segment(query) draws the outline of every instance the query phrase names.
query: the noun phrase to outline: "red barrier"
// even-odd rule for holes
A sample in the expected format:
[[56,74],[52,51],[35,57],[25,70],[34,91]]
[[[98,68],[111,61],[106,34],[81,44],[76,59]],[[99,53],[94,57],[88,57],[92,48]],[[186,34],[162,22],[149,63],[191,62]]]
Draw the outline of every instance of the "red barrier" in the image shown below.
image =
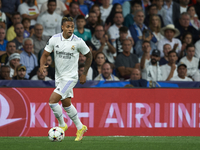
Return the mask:
[[[88,126],[88,131],[85,135],[92,136],[103,136],[122,135],[129,136],[133,135],[148,136],[200,136],[199,127],[200,129],[200,112],[199,89],[125,89],[87,88],[83,89],[74,89],[74,93],[75,97],[71,100],[76,108],[77,108],[78,114],[84,124]],[[54,116],[48,104],[48,100],[53,88],[0,88],[0,136],[47,136],[47,133],[50,128],[58,125],[57,121]],[[69,127],[68,131],[66,133],[67,136],[75,136],[76,130],[75,126],[63,110],[65,120]]]

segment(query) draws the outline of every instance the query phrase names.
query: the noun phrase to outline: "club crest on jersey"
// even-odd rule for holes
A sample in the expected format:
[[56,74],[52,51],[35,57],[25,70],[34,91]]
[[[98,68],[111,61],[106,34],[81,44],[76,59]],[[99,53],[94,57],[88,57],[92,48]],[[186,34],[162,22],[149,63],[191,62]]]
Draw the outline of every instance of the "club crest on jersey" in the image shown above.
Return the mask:
[[75,46],[73,45],[71,48],[71,50],[75,50]]

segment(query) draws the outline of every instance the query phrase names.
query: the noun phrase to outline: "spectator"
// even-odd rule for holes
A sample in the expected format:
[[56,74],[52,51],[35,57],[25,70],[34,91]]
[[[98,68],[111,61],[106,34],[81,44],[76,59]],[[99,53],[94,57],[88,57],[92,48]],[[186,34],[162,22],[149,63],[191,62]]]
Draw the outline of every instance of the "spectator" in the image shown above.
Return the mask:
[[89,29],[90,30],[92,35],[94,34],[95,27],[98,23],[97,15],[94,11],[90,11],[89,14],[87,21],[87,25],[86,23],[85,28]]
[[180,56],[181,59],[183,56],[186,56],[186,48],[188,44],[193,44],[192,34],[189,32],[188,32],[184,34],[182,38],[182,46]]
[[44,35],[43,34],[43,26],[40,24],[36,23],[34,27],[34,33],[32,37],[31,37],[33,41],[34,45],[34,53],[38,59],[38,54],[41,49],[44,49],[45,46],[49,38],[50,37],[48,37]]
[[30,30],[30,19],[26,18],[25,18],[21,20],[23,21],[22,22],[24,29],[24,38],[28,38],[28,37],[32,36],[33,33],[33,29]]
[[9,56],[14,53],[16,52],[16,44],[14,42],[10,41],[9,43],[8,41],[6,48],[6,52],[2,55],[0,57],[0,63],[5,65],[6,64],[7,64]]
[[6,49],[7,42],[9,42],[5,39],[6,35],[6,32],[4,28],[0,28],[0,56],[5,53]]
[[[109,27],[108,32],[110,38],[113,43],[119,36],[119,28],[123,26],[123,24],[122,24],[124,20],[123,16],[121,12],[116,12],[118,13],[114,14],[113,23],[114,23],[113,25]],[[130,31],[128,29],[128,37],[131,37]]]
[[122,78],[123,79],[127,79],[129,78],[131,73],[134,67],[135,68],[139,68],[139,64],[138,57],[135,55],[130,53],[130,52],[132,45],[131,40],[127,39],[125,39],[122,44],[123,52],[117,56],[115,63],[116,69],[117,69],[117,73],[118,77]]
[[27,18],[31,20],[31,26],[34,26],[36,24],[36,20],[39,15],[39,11],[37,6],[35,6],[34,1],[35,0],[26,0],[26,1],[19,5],[18,9],[17,9],[20,14],[22,17],[23,18]]
[[89,14],[91,12],[95,12],[97,16],[97,24],[102,24],[103,26],[103,20],[102,22],[101,17],[100,6],[98,4],[94,4],[90,9],[90,10]]
[[44,12],[39,15],[37,19],[37,23],[41,24],[43,27],[43,35],[50,37],[53,36],[53,35],[61,32],[61,21],[62,19],[60,15],[55,12],[56,6],[56,1],[54,0],[48,0],[48,2],[47,7],[48,7],[47,11]]
[[[145,16],[143,11],[141,10],[139,10],[135,12],[134,17],[134,21],[135,21],[133,25],[131,25],[129,29],[133,39],[136,44],[138,40],[141,39],[142,39],[142,32],[144,29],[148,29],[144,24],[144,18]],[[157,42],[157,40],[154,36],[151,40],[155,43]]]
[[196,58],[200,59],[200,40],[198,40],[195,44],[195,56]]
[[38,66],[37,75],[35,75],[30,79],[33,80],[37,80],[48,81],[53,80],[51,78],[47,77],[48,71],[46,67],[43,72],[42,74],[40,71]]
[[[56,10],[55,10],[57,14],[61,15],[62,16],[68,15],[69,13],[69,12],[66,7],[64,3],[62,1],[58,0],[56,0],[56,5],[57,3],[56,8]],[[40,9],[40,13],[42,13],[46,11],[48,9],[47,6],[48,1],[47,1],[43,3]]]
[[[52,78],[50,79],[55,80],[55,68],[51,66],[53,65],[53,64],[51,55],[50,54],[47,58],[46,64],[48,67],[47,68],[48,72],[47,77]],[[30,72],[29,76],[29,80],[30,79],[35,75],[37,74],[38,66],[37,66]]]
[[[84,70],[85,64],[80,63],[78,67],[78,77],[81,78],[79,77],[83,74]],[[86,78],[86,80],[87,80],[87,79]]]
[[101,18],[103,22],[104,24],[106,20],[106,19],[109,15],[113,6],[114,5],[110,4],[110,0],[102,0],[102,6],[100,6]]
[[187,32],[190,32],[191,33],[193,37],[193,41],[196,42],[198,39],[199,41],[199,32],[192,26],[190,26],[190,15],[186,12],[185,12],[181,14],[180,17],[179,22],[176,24],[176,28],[180,31],[180,35],[181,36],[177,37],[181,39],[183,35]]
[[130,84],[127,85],[132,85],[134,87],[147,87],[147,80],[142,79],[141,76],[141,71],[137,68],[133,68],[133,70],[130,77]]
[[161,26],[161,21],[159,17],[157,16],[159,15],[152,15],[150,18],[149,23],[149,27],[151,31],[152,31],[154,36],[156,37],[157,41],[156,46],[158,42],[159,41],[164,38],[163,34],[162,36],[160,32]]
[[193,6],[195,6],[196,14],[197,14],[199,21],[200,19],[200,8],[199,10],[200,6],[200,0],[196,0],[196,4]]
[[135,11],[140,10],[142,10],[142,2],[139,0],[134,0],[136,1],[131,1],[131,13],[129,13],[129,14],[125,16],[124,23],[123,22],[124,26],[125,26],[129,28],[134,22],[134,15]]
[[111,73],[113,72],[112,67],[110,63],[104,63],[101,68],[101,74],[100,74],[93,80],[99,80],[103,81],[101,80],[108,81],[119,81],[119,79]]
[[200,28],[200,20],[199,20],[197,16],[196,18],[196,14],[195,7],[194,6],[190,6],[187,8],[187,12],[190,16],[190,22],[193,27],[197,30],[199,30]]
[[[86,75],[86,80],[92,80],[93,76],[93,70],[91,66],[88,70],[87,77]],[[86,58],[84,55],[80,53],[79,55],[79,59],[78,63],[81,64],[85,64]]]
[[95,57],[95,61],[92,66],[93,72],[93,79],[96,78],[100,73],[101,75],[101,69],[102,65],[106,62],[106,58],[104,54],[105,53],[99,52],[98,52]]
[[80,37],[85,41],[90,41],[92,36],[91,33],[92,32],[88,29],[84,28],[84,27],[86,24],[85,17],[83,15],[79,15],[76,20],[76,25],[77,23],[76,27],[77,25],[77,29],[74,30],[74,34],[78,36],[79,37]]
[[95,32],[91,40],[92,44],[94,45],[97,50],[96,53],[101,52],[103,52],[105,54],[106,58],[109,61],[107,62],[114,63],[115,61],[113,55],[116,51],[116,50],[111,44],[108,39],[108,37],[109,36],[105,35],[105,32],[102,25],[97,25],[95,28]]
[[[164,0],[156,0],[156,2],[155,3],[158,9],[158,14],[164,19],[166,14],[165,10],[163,6],[164,2]],[[164,23],[164,22],[163,21],[163,23]]]
[[13,14],[12,17],[12,21],[13,25],[7,30],[6,38],[8,41],[12,41],[16,36],[16,34],[14,30],[14,26],[19,23],[21,22],[21,17],[19,13],[17,12]]
[[157,15],[159,18],[161,23],[161,27],[165,26],[164,25],[163,21],[162,16],[161,17],[158,13],[158,9],[156,4],[153,4],[149,6],[148,9],[148,14],[145,18],[144,23],[146,26],[149,26],[150,18],[152,15]]
[[159,62],[160,67],[161,66],[167,64],[168,64],[168,53],[172,50],[171,45],[166,43],[167,44],[163,45],[163,50],[164,56],[162,57],[161,58]]
[[195,52],[195,46],[191,44],[188,44],[186,48],[186,53],[187,55],[180,60],[180,63],[182,63],[186,65],[187,67],[187,76],[192,78],[195,81],[200,81],[200,74],[198,69],[199,65],[199,59],[195,57],[194,58]]
[[187,12],[188,5],[190,1],[191,0],[179,0],[180,8],[180,14],[184,13],[182,12]]
[[[2,6],[1,11],[5,13],[7,18],[8,18],[7,21],[8,25],[9,23],[8,28],[11,24],[11,21],[13,17],[13,13],[14,15],[16,10],[20,4],[20,0],[8,0],[10,1],[6,0],[1,0]],[[7,39],[9,41],[13,40],[11,38],[11,40]]]
[[74,22],[75,27],[74,27],[76,30],[76,19],[79,14],[80,16],[79,8],[79,4],[78,3],[73,1],[73,2],[70,3],[69,8],[70,6],[69,14],[65,16],[68,17],[72,17]]
[[24,50],[20,55],[20,59],[21,57],[20,63],[25,65],[27,70],[26,73],[25,79],[26,78],[28,79],[29,78],[29,74],[34,68],[34,67],[38,66],[38,64],[37,57],[32,53],[33,47],[33,40],[31,38],[27,38],[23,40],[23,46]]
[[143,54],[142,47],[144,41],[148,41],[150,44],[151,50],[152,52],[152,50],[157,48],[155,44],[155,42],[154,44],[151,40],[153,36],[152,32],[150,30],[146,29],[145,28],[142,32],[142,39],[137,41],[135,45],[135,53],[139,59],[140,58],[141,58]]
[[16,71],[16,76],[15,76],[11,79],[16,80],[28,80],[25,78],[26,72],[26,67],[23,65],[21,64],[17,66]]
[[[116,51],[116,55],[118,55],[123,52],[122,45],[123,40],[125,40],[127,38],[131,40],[132,41],[132,47],[133,45],[134,45],[134,41],[133,41],[132,37],[128,37],[128,28],[124,26],[123,26],[119,28],[119,38],[118,38],[114,41],[113,46],[115,47]],[[131,49],[131,51],[129,52],[134,53],[134,51],[133,46]]]
[[[6,24],[7,20],[6,22],[6,17],[5,13],[1,11],[0,14],[0,28],[2,28],[6,29]],[[2,4],[1,0],[0,1],[0,8],[2,11]]]
[[[119,3],[115,3],[113,6],[109,15],[106,19],[105,24],[111,26],[114,24],[114,20],[115,14],[119,12],[120,13],[122,14],[122,7]],[[123,15],[122,16],[124,19]]]
[[16,76],[16,69],[18,65],[19,67],[20,63],[20,54],[18,53],[14,53],[9,56],[9,61],[8,65],[10,66],[10,77],[13,78],[11,77]]
[[24,32],[24,28],[22,24],[21,23],[17,23],[17,25],[16,23],[14,28],[15,28],[16,37],[12,40],[16,45],[16,49],[19,50],[23,50],[23,45],[22,45],[24,37],[23,36]]
[[165,11],[165,16],[162,16],[164,23],[165,27],[166,26],[170,24],[175,24],[178,19],[179,19],[180,13],[180,5],[174,1],[170,0],[165,0],[164,3],[163,7]]
[[161,70],[163,77],[163,81],[168,81],[173,77],[177,76],[177,68],[176,61],[178,60],[178,56],[176,52],[174,51],[170,51],[168,54],[168,64],[163,65],[161,66]]
[[158,44],[157,48],[159,49],[161,53],[161,57],[165,56],[164,55],[163,50],[163,46],[166,44],[170,44],[172,48],[173,46],[173,49],[175,44],[179,45],[178,46],[175,50],[178,54],[180,54],[182,45],[180,40],[174,37],[180,36],[178,35],[180,34],[179,30],[174,27],[174,25],[171,24],[167,25],[168,26],[162,28],[160,31],[160,33],[165,37],[159,41]]
[[0,80],[12,80],[12,78],[10,78],[10,67],[6,65],[2,65],[0,71]]
[[160,55],[160,51],[156,49],[155,48],[152,52],[152,53],[150,57],[150,62],[146,63],[145,64],[146,57],[146,53],[143,53],[143,55],[141,61],[142,77],[142,78],[148,80],[146,81],[151,81],[156,82],[154,81],[159,81],[163,80],[162,78],[162,74],[161,69],[159,65]]
[[184,64],[179,64],[178,66],[177,73],[178,71],[178,75],[170,79],[170,81],[193,81],[191,78],[187,77],[187,66]]
[[89,10],[87,5],[85,3],[84,5],[84,0],[78,0],[79,5],[80,9],[80,10],[84,15],[84,16],[88,15]]

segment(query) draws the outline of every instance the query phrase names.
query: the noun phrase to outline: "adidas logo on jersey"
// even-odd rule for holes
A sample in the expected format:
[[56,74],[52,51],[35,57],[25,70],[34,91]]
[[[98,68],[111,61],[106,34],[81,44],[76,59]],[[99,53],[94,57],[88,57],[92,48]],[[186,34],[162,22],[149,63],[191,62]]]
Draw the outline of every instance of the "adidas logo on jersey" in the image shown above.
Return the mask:
[[56,45],[57,48],[59,48],[59,45]]

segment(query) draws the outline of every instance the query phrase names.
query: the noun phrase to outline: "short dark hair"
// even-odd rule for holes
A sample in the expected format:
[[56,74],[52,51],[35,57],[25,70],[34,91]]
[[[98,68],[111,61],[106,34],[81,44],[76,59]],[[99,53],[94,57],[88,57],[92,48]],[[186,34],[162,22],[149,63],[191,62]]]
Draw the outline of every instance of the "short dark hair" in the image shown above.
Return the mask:
[[68,22],[73,22],[73,18],[71,17],[63,17],[62,20],[62,26],[65,22],[70,21]]
[[78,69],[85,67],[85,64],[84,63],[80,63],[78,67]]
[[28,21],[30,24],[31,20],[28,18],[23,18],[22,20],[22,24],[26,21]]
[[16,43],[13,41],[8,41],[6,46],[7,48],[9,44],[12,43]]
[[47,4],[49,5],[50,2],[55,2],[57,5],[56,0],[48,0]]
[[148,29],[143,29],[142,34],[149,33],[151,36],[152,32]]
[[70,9],[71,8],[73,4],[80,6],[79,5],[77,2],[73,1],[69,4]]
[[148,6],[148,10],[149,12],[152,7],[156,7],[157,9],[157,5],[156,4],[152,4]]
[[131,3],[131,7],[132,7],[136,4],[138,4],[142,6],[142,2],[139,0],[135,0],[130,2]]
[[76,20],[83,19],[85,20],[85,17],[82,15],[78,15],[76,19]]
[[172,50],[168,52],[168,57],[171,53],[175,53],[178,58],[178,55],[176,51]]
[[0,72],[2,69],[3,68],[9,68],[9,69],[11,68],[7,65],[2,65],[0,68]]
[[123,26],[119,28],[119,32],[124,33],[128,33],[128,28],[125,26]]
[[96,27],[100,26],[104,28],[105,27],[101,24],[97,24],[94,29],[96,29]]
[[106,60],[106,57],[104,53],[102,52],[97,52],[95,55],[95,60],[97,57],[97,55],[102,54],[104,55],[104,59]]
[[113,16],[114,18],[116,14],[121,14],[123,16],[122,12],[115,12]]
[[149,43],[151,46],[150,41],[145,40],[142,42],[142,46],[144,43]]
[[21,16],[19,12],[16,12],[13,14],[12,15],[13,18],[16,14],[17,15]]
[[188,48],[192,47],[196,48],[195,47],[193,44],[189,44],[186,46],[186,50],[188,50]]

